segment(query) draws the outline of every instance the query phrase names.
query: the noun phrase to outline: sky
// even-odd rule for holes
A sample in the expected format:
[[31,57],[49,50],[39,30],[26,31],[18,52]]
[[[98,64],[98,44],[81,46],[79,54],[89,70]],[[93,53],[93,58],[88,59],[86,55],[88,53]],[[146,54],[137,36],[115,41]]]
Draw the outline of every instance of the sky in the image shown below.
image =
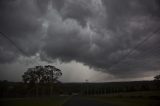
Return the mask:
[[[27,68],[34,67],[38,65],[52,65],[62,70],[63,74],[59,80],[63,82],[84,82],[87,80],[90,82],[99,82],[122,81],[149,80],[153,80],[154,75],[160,74],[160,0],[0,0],[0,31],[8,37],[11,41],[10,41],[4,36],[0,35],[0,80],[17,81],[22,81],[21,77]],[[20,50],[16,48],[20,48]]]

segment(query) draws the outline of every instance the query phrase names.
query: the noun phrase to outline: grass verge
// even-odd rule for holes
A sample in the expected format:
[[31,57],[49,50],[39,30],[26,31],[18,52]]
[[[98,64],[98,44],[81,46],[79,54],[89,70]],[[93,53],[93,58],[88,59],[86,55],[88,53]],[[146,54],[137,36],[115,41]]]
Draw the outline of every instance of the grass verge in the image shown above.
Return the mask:
[[86,98],[90,99],[93,99],[98,101],[105,102],[118,106],[160,106],[160,91],[147,91],[143,92],[136,92],[126,93],[112,94],[105,96],[89,96]]
[[66,103],[66,100],[70,97],[66,96],[54,96],[56,97],[42,98],[24,98],[10,99],[6,99],[0,100],[0,102],[1,106],[62,106],[65,101]]

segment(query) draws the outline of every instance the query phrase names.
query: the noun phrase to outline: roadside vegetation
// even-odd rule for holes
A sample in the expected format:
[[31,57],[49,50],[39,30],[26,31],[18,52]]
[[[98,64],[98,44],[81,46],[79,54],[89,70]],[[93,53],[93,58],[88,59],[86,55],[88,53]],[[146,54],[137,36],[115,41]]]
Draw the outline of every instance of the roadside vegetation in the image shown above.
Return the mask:
[[139,91],[135,92],[121,93],[114,94],[110,94],[105,96],[88,96],[87,99],[91,99],[96,100],[102,102],[104,102],[112,104],[116,106],[159,106],[160,104],[160,91]]
[[53,66],[49,65],[45,66],[38,66],[31,68],[28,69],[22,76],[23,82],[16,82],[0,81],[0,104],[2,104],[2,106],[61,106],[68,100],[73,96],[80,96],[87,99],[91,99],[112,104],[119,106],[160,106],[160,75],[155,76],[153,81],[143,81],[121,82],[113,82],[91,83],[63,83],[59,81],[58,80],[58,79],[62,74],[61,70]]

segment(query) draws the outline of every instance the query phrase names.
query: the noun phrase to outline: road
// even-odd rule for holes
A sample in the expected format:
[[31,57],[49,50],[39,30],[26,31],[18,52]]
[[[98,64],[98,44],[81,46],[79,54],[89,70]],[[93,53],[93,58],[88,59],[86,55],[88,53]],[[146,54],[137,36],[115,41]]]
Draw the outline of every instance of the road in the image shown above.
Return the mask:
[[73,97],[64,104],[63,106],[115,106],[107,103],[101,102],[94,100],[87,99],[82,97],[75,96]]

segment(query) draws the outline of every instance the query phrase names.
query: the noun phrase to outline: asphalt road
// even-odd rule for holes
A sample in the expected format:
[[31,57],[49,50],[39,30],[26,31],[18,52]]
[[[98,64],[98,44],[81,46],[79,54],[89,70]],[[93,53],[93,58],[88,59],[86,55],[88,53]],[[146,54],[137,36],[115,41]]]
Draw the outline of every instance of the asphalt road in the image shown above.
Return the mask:
[[82,97],[78,97],[76,96],[74,97],[73,97],[64,104],[63,106],[115,106],[110,104],[102,102],[101,102],[94,100],[87,99]]

